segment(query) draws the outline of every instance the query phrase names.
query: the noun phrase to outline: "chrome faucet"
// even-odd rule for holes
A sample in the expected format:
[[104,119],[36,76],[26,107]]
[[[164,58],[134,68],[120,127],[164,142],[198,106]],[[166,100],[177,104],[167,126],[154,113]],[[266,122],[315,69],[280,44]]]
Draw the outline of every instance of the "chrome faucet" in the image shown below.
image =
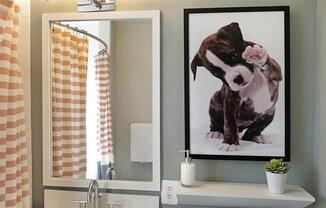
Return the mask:
[[92,203],[93,207],[94,208],[99,208],[99,188],[98,184],[96,180],[92,180],[89,185],[88,191],[87,194],[87,203]]

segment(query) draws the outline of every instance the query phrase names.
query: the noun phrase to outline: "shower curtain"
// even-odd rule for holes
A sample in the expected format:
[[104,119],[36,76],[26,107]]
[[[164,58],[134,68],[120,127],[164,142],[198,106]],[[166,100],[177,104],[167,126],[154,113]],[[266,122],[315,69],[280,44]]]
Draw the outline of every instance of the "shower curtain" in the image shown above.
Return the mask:
[[112,123],[112,118],[110,94],[110,57],[108,52],[103,52],[95,56],[95,67],[97,90],[97,143],[98,161],[100,162],[100,166],[105,166],[114,163],[113,146]]
[[19,16],[20,8],[16,5],[14,1],[6,0],[0,0],[0,207],[13,207],[26,208],[30,206],[29,171],[25,121],[24,100],[21,70],[19,66],[18,53],[18,38]]
[[52,30],[51,37],[51,59],[52,81],[52,125],[53,177],[82,179],[86,177],[86,88],[87,67],[88,55],[88,39],[74,35],[71,30],[55,26]]

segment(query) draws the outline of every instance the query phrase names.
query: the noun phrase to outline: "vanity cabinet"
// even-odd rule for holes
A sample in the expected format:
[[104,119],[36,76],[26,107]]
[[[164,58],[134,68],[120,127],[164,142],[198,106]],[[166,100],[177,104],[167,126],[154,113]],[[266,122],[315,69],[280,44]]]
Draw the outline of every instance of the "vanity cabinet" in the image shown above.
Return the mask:
[[[121,194],[101,193],[100,208],[155,208],[159,208],[159,197],[157,196],[133,195]],[[73,201],[81,201],[86,198],[86,192],[72,191],[52,190],[46,189],[44,195],[44,208],[79,208],[78,203],[73,203]]]

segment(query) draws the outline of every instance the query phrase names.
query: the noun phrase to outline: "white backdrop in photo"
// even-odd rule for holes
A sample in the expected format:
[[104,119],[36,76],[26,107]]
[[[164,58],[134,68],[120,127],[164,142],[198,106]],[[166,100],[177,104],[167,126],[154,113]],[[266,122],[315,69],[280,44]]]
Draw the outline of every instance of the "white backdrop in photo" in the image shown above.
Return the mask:
[[208,36],[217,32],[218,29],[233,22],[238,22],[243,36],[244,40],[251,41],[261,45],[267,50],[268,54],[278,62],[281,67],[283,79],[280,83],[279,92],[279,99],[276,105],[276,113],[273,121],[262,133],[267,136],[272,140],[272,144],[257,144],[253,142],[240,141],[240,151],[232,152],[219,151],[218,147],[222,141],[221,139],[209,139],[205,138],[206,133],[209,132],[210,120],[208,112],[210,99],[215,92],[221,88],[222,82],[214,76],[203,67],[198,67],[196,79],[194,82],[192,71],[189,72],[189,82],[190,128],[190,144],[192,154],[217,155],[233,155],[256,156],[285,156],[285,101],[284,84],[285,56],[284,49],[285,45],[284,34],[284,12],[275,12],[252,12],[230,13],[212,13],[190,14],[189,19],[189,67],[193,58],[197,52],[203,40]]

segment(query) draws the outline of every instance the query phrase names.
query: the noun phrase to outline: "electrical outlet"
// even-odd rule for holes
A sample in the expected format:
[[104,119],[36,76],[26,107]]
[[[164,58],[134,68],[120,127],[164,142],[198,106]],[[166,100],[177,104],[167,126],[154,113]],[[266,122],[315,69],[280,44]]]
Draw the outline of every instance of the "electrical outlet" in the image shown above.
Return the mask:
[[177,201],[176,190],[179,183],[178,181],[163,180],[162,183],[161,198],[161,202],[162,204],[177,205],[178,203]]

